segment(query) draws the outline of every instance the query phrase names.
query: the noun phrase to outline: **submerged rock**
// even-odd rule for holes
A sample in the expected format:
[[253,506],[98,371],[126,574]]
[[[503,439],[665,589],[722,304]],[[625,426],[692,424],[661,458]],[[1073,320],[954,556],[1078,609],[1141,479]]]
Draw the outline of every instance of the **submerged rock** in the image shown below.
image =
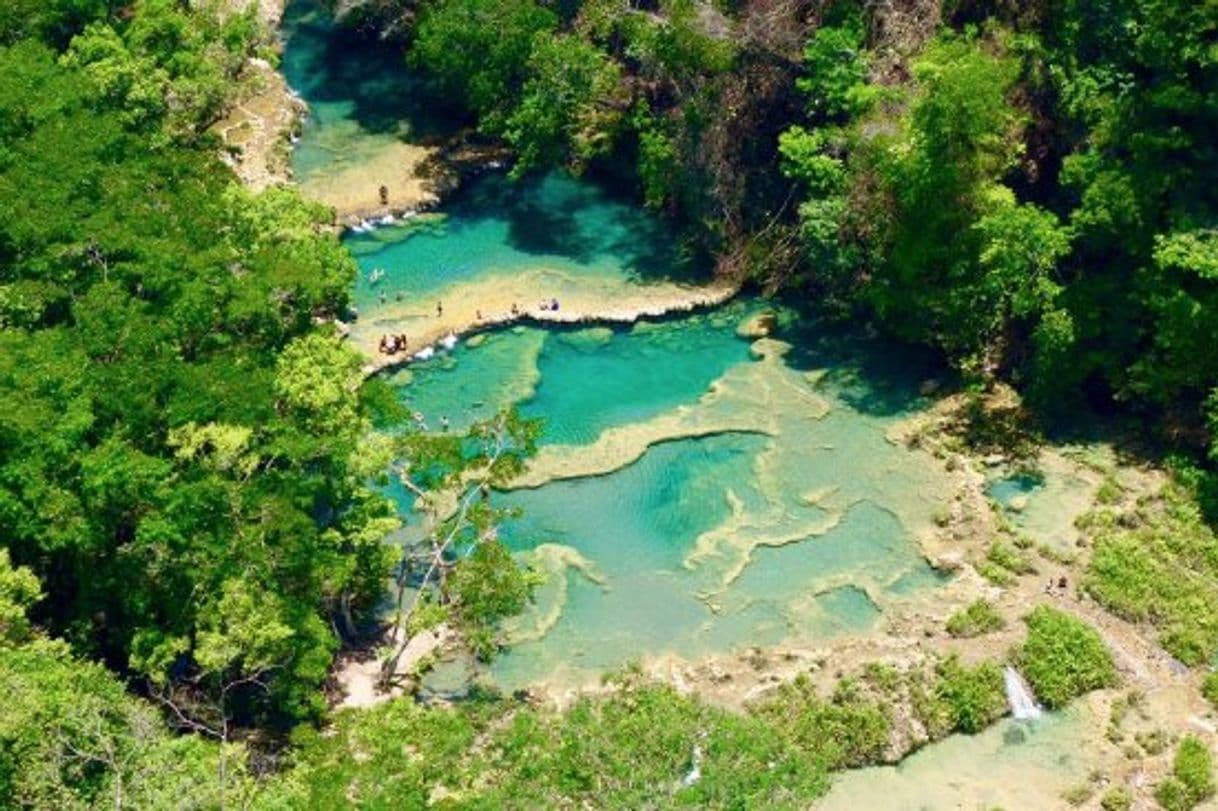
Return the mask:
[[569,345],[579,348],[591,348],[605,345],[613,339],[614,331],[608,327],[594,327],[567,333],[561,333],[559,340]]
[[743,338],[756,339],[770,337],[777,327],[777,318],[775,313],[769,310],[765,310],[748,317],[741,322],[737,328],[737,335]]

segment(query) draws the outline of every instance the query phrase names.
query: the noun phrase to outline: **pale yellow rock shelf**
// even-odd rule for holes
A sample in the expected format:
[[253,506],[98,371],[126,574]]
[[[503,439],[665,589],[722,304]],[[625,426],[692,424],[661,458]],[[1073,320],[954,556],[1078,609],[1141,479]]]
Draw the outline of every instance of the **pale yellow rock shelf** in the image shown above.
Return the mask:
[[[718,280],[704,285],[687,285],[667,282],[640,284],[619,280],[575,280],[562,271],[540,268],[461,284],[459,290],[440,294],[436,301],[388,302],[350,325],[347,332],[353,346],[369,360],[364,370],[369,374],[408,363],[429,347],[476,332],[515,323],[569,324],[624,323],[716,306],[730,300],[739,290],[738,284]],[[381,338],[386,334],[407,336],[408,351],[389,355],[377,351]],[[560,299],[559,310],[541,309],[540,299],[543,294]]]
[[[370,144],[360,152],[357,160],[337,161],[335,169],[299,178],[299,187],[302,195],[332,208],[339,223],[348,226],[390,215],[396,216],[432,207],[440,202],[439,187],[446,181],[442,176],[428,177],[422,168],[437,155],[438,150],[402,141],[364,137]],[[379,190],[383,186],[387,190],[386,200],[382,201]],[[351,132],[350,138],[361,137],[357,132]]]

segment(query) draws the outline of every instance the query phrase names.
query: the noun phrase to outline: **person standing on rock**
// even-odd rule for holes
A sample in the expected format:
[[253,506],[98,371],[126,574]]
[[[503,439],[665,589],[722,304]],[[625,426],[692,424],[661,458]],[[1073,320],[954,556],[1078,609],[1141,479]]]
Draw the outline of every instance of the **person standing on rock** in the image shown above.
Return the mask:
[[382,206],[387,206],[389,202],[389,191],[387,185],[381,185],[379,188],[379,197]]
[[438,301],[436,307],[437,317],[442,317],[443,311],[442,302]]

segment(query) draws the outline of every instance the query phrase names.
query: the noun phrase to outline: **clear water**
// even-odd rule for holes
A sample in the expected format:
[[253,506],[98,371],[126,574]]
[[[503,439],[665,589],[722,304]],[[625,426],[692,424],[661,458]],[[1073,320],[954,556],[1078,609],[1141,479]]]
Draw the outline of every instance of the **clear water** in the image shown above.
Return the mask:
[[987,495],[1003,507],[1009,509],[1014,505],[1030,500],[1031,496],[1044,488],[1045,483],[1042,477],[1021,473],[1017,473],[1012,475],[999,478],[991,482],[986,489]]
[[593,184],[555,173],[539,178],[514,182],[501,174],[490,174],[468,182],[445,206],[443,214],[426,214],[364,234],[352,234],[346,239],[361,268],[354,299],[363,319],[391,318],[396,321],[431,318],[437,302],[478,294],[478,289],[510,290],[522,309],[552,299],[564,300],[573,288],[606,287],[607,292],[624,285],[690,280],[698,277],[681,262],[671,233],[652,216]]
[[[492,678],[507,689],[538,681],[588,681],[632,659],[670,654],[694,656],[792,640],[814,640],[869,630],[894,603],[929,593],[939,581],[917,552],[916,533],[928,522],[943,492],[932,465],[886,440],[888,427],[917,407],[918,364],[874,345],[817,328],[757,344],[737,336],[737,326],[763,303],[745,299],[711,312],[618,328],[552,329],[521,327],[492,332],[389,376],[403,402],[435,428],[445,416],[456,431],[511,404],[544,421],[543,449],[533,466],[531,486],[496,494],[498,503],[523,509],[503,530],[509,546],[549,575],[532,608],[509,628],[515,643],[492,664]],[[673,232],[638,207],[587,181],[553,174],[517,184],[495,174],[467,184],[440,212],[344,238],[362,269],[354,294],[361,322],[433,317],[436,302],[509,287],[512,295],[560,299],[576,286],[612,302],[615,293],[654,282],[694,282],[706,271],[683,264]],[[289,4],[283,70],[313,110],[293,160],[299,178],[355,164],[386,144],[445,130],[397,53],[336,32],[315,2]],[[457,667],[439,670],[435,683],[464,678]],[[389,491],[409,511],[409,494],[400,487]]]
[[[522,517],[503,528],[507,544],[550,574],[532,609],[509,629],[516,643],[492,663],[491,676],[506,689],[534,682],[571,683],[592,681],[603,671],[649,655],[695,656],[793,640],[814,641],[873,628],[887,606],[929,593],[941,581],[920,556],[914,534],[933,513],[940,491],[933,467],[886,439],[886,429],[918,406],[912,372],[901,384],[894,369],[908,366],[904,358],[873,359],[874,347],[840,338],[790,336],[800,350],[775,363],[756,360],[735,327],[760,303],[746,300],[712,312],[620,329],[504,330],[409,368],[397,385],[402,400],[433,424],[442,414],[457,428],[511,403],[546,422],[541,441],[555,459],[576,461],[573,475],[559,475],[535,488],[499,493],[497,504],[521,508]],[[581,459],[596,469],[604,438],[611,434],[627,444],[636,428],[663,425],[635,455],[595,475],[580,474]],[[862,378],[888,365],[884,384],[868,390]],[[709,429],[691,438],[673,414],[689,414],[689,423]],[[705,555],[694,552],[708,537],[717,540]],[[714,430],[721,419],[743,427]]]
[[1100,720],[1084,705],[1047,715],[1031,723],[1005,720],[975,736],[957,735],[927,747],[893,767],[875,767],[848,772],[837,777],[829,794],[814,806],[819,811],[857,811],[946,811],[950,809],[1043,809],[1068,807],[1061,794],[1085,782],[1091,770],[1105,766],[1108,755],[1101,749],[1102,740],[1093,732]]
[[693,316],[659,325],[646,324],[640,327],[546,330],[527,328],[493,333],[478,339],[476,349],[462,343],[453,352],[410,366],[409,383],[398,387],[403,403],[433,422],[446,415],[456,431],[509,405],[518,405],[524,416],[543,420],[543,443],[586,444],[596,439],[606,428],[645,420],[678,406],[696,401],[730,366],[748,360],[748,343],[735,336],[735,323],[713,323],[704,316]]
[[1075,552],[1078,535],[1075,520],[1091,504],[1101,476],[1083,465],[1074,464],[1066,455],[1042,454],[1040,468],[1035,475],[1019,472],[997,476],[986,486],[987,495],[999,506],[1014,529],[1038,543],[1068,554]]
[[322,0],[291,0],[286,7],[281,31],[285,46],[280,67],[290,87],[309,103],[309,113],[291,160],[296,179],[306,182],[318,174],[334,173],[362,162],[389,143],[423,140],[452,131],[455,124],[427,94],[424,83],[406,67],[401,48],[338,27]]

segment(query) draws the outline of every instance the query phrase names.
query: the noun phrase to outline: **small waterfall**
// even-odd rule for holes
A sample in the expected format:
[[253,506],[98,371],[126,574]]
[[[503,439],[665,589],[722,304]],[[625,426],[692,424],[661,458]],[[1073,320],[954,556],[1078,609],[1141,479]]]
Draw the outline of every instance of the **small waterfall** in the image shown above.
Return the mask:
[[701,779],[702,773],[701,767],[703,754],[701,744],[695,743],[692,754],[690,769],[681,781],[681,787],[686,788],[695,784]]
[[1041,716],[1042,710],[1035,700],[1020,674],[1011,665],[1004,668],[1004,682],[1007,699],[1013,718],[1020,720],[1034,719]]

